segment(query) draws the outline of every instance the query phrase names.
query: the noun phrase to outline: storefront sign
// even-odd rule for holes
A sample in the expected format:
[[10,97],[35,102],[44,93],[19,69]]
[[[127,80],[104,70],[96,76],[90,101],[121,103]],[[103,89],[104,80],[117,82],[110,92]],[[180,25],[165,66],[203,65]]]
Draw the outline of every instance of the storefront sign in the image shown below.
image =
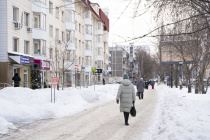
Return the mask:
[[29,65],[30,65],[30,57],[24,56],[20,56],[20,64]]
[[45,70],[50,70],[50,61],[42,60],[35,59],[34,62],[35,64],[39,64],[40,65],[40,69]]
[[105,76],[109,76],[109,72],[108,71],[104,71],[103,74]]

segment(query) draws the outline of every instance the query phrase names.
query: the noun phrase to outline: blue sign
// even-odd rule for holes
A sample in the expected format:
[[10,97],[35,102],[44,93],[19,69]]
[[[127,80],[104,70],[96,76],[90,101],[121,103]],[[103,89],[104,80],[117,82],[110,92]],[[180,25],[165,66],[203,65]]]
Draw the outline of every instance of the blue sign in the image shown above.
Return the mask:
[[30,65],[30,57],[24,56],[20,56],[20,64],[29,65]]
[[103,75],[105,76],[109,76],[109,72],[108,71],[104,71]]

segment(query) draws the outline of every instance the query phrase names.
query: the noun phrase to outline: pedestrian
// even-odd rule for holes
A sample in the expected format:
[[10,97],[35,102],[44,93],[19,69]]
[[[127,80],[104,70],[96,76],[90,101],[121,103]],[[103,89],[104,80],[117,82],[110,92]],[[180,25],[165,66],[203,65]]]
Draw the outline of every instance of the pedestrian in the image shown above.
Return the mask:
[[145,88],[148,89],[148,81],[145,81]]
[[152,89],[154,89],[155,82],[154,79],[151,83]]
[[128,122],[129,114],[133,103],[134,106],[134,104],[136,99],[134,86],[133,85],[129,79],[127,74],[124,74],[122,83],[121,84],[119,87],[116,99],[117,104],[118,104],[120,100],[120,112],[124,112],[125,125],[129,125]]
[[21,79],[18,74],[19,73],[15,73],[15,76],[13,76],[12,80],[14,80],[14,87],[19,87],[19,82],[20,84]]
[[144,84],[143,78],[139,78],[141,79],[137,82],[136,88],[137,86],[137,91],[139,98],[139,99],[143,99],[143,94],[145,86],[145,82]]
[[105,85],[105,81],[103,77],[103,85]]
[[180,90],[182,90],[182,80],[179,81]]

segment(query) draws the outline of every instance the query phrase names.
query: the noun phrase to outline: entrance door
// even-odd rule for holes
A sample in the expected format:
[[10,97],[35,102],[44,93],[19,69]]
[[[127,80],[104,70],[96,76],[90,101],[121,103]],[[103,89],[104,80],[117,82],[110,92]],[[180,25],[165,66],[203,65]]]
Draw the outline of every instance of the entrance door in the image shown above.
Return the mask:
[[24,82],[23,80],[24,84],[24,87],[28,87],[28,69],[24,69]]

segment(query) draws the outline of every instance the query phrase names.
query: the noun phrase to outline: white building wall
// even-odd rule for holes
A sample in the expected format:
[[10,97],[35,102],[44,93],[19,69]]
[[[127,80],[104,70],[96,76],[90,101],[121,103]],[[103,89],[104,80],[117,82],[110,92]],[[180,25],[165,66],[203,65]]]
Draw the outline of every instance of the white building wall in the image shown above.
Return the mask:
[[6,35],[8,31],[6,30],[8,30],[7,27],[7,12],[8,14],[7,9],[7,0],[1,0],[0,3],[0,26],[1,24],[0,29],[0,51],[1,49],[0,54],[0,62],[6,62],[8,61],[7,58],[8,60],[7,55],[7,35]]
[[[24,53],[24,40],[29,41],[30,43],[30,54],[28,55],[32,55],[33,53],[33,46],[32,33],[29,33],[26,26],[24,26],[24,12],[30,13],[29,14],[29,26],[32,27],[33,22],[32,18],[33,20],[32,6],[31,1],[25,0],[22,1],[24,2],[20,2],[15,0],[8,0],[7,3],[7,12],[8,10],[7,17],[7,25],[8,31],[7,33],[8,51],[13,52],[13,38],[18,38],[19,40],[18,47],[19,45],[18,50],[17,52],[22,53]],[[15,27],[13,20],[13,6],[17,7],[19,9],[18,20],[22,25],[22,28],[16,30]]]

